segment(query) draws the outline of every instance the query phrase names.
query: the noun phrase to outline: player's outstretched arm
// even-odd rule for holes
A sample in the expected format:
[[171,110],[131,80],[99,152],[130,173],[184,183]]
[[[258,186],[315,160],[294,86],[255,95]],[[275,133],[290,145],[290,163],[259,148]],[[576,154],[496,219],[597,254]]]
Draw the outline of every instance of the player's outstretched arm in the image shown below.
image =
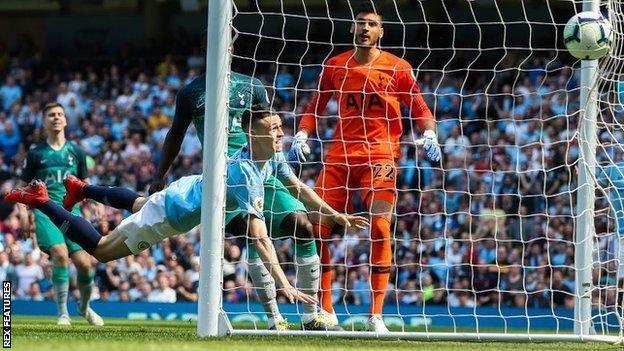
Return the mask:
[[313,297],[299,291],[290,284],[285,275],[280,265],[272,242],[267,233],[266,225],[264,221],[250,214],[249,225],[250,235],[252,238],[257,252],[278,285],[281,286],[283,292],[291,303],[298,301],[305,303],[315,303],[316,301]]
[[437,162],[441,159],[441,149],[435,132],[436,128],[434,116],[424,100],[419,86],[417,82],[411,66],[407,65],[400,71],[398,80],[399,88],[399,98],[408,108],[412,117],[411,122],[416,124],[419,128],[423,135],[423,148],[425,149],[427,157],[432,161]]
[[336,224],[347,227],[354,226],[360,228],[364,228],[368,227],[369,223],[368,219],[364,217],[340,213],[335,210],[321,198],[309,187],[295,176],[292,175],[282,180],[293,196],[298,198],[309,208],[318,209],[321,214],[329,216]]
[[184,106],[185,103],[179,93],[176,102],[176,110],[172,125],[166,136],[163,144],[162,155],[155,175],[149,190],[150,195],[162,190],[165,185],[165,177],[171,165],[179,153],[184,136],[192,120],[191,115],[185,111]]

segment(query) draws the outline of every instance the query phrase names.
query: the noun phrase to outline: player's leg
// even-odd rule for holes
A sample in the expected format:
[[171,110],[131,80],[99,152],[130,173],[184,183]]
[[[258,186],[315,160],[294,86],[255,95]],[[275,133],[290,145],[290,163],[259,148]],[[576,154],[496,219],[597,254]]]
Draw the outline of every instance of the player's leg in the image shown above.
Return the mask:
[[67,305],[69,290],[69,254],[62,234],[58,228],[54,225],[46,215],[39,211],[35,211],[35,232],[38,245],[42,251],[49,253],[53,264],[52,271],[52,278],[57,308],[57,325],[70,325],[71,321],[68,311]]
[[[295,261],[297,268],[297,287],[306,294],[316,297],[318,292],[320,280],[320,261],[315,243],[312,224],[308,218],[305,206],[298,200],[292,196],[278,179],[271,177],[264,185],[265,196],[264,201],[264,215],[267,220],[267,226],[270,230],[273,238],[293,238],[295,242]],[[303,304],[304,313],[301,317],[302,328],[306,330],[329,330],[334,329],[325,319],[317,313],[318,307],[316,303]]]
[[369,330],[383,332],[388,331],[381,318],[391,270],[392,253],[391,244],[391,221],[396,199],[396,165],[391,159],[373,163],[371,167],[366,166],[362,175],[360,184],[363,201],[371,213],[371,230],[370,234],[371,240],[370,258],[371,272],[371,303],[370,310],[371,318],[367,326]]
[[63,203],[63,207],[67,209],[73,209],[75,204],[81,201],[85,198],[91,199],[111,207],[119,209],[124,209],[133,213],[137,212],[142,206],[146,202],[146,198],[140,196],[135,192],[129,189],[121,187],[116,187],[93,185],[89,185],[73,175],[68,175],[64,181],[66,193]]
[[71,241],[67,246],[70,252],[70,257],[77,270],[77,283],[80,294],[80,300],[78,310],[81,315],[85,317],[89,324],[97,326],[103,326],[105,321],[90,307],[90,303],[94,282],[94,271],[91,262],[91,256],[84,250]]
[[[288,329],[288,324],[280,313],[276,299],[277,295],[275,280],[266,267],[257,253],[253,244],[247,243],[248,252],[247,257],[249,274],[255,290],[268,318],[268,328],[271,330],[283,330]],[[226,215],[226,231],[229,233],[235,233],[249,238],[248,232],[249,228],[248,216],[243,213],[239,210],[229,211]]]
[[112,233],[104,237],[84,218],[75,215],[53,202],[49,200],[36,206],[37,209],[45,214],[51,221],[58,228],[72,241],[76,243],[82,248],[101,262],[105,262],[130,255],[131,251],[119,239],[119,234]]
[[[321,282],[319,292],[319,299],[323,310],[330,314],[330,319],[337,324],[337,319],[334,311],[332,297],[333,267],[331,260],[331,255],[328,241],[334,225],[333,221],[324,216],[320,216],[317,214],[311,214],[310,218],[313,225],[313,231],[314,235],[317,240],[317,249],[320,257],[321,265]],[[348,206],[350,194],[347,188],[349,176],[349,168],[346,166],[331,164],[327,164],[321,171],[317,179],[315,191],[322,199],[336,210],[343,212],[349,212]]]
[[113,232],[103,238],[90,223],[81,217],[75,215],[50,200],[44,182],[35,182],[27,186],[11,191],[4,199],[8,201],[20,202],[45,214],[57,228],[69,238],[101,262],[105,262],[138,253],[148,248],[153,244],[167,237],[182,234],[170,226],[165,214],[164,203],[164,193],[160,192],[151,196],[141,210],[125,219]]

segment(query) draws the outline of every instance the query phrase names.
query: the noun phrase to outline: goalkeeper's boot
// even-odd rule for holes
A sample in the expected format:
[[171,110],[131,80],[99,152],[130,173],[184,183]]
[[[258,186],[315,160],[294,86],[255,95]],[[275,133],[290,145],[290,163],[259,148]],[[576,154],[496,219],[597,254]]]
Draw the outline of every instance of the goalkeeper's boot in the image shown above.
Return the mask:
[[79,314],[85,318],[90,325],[97,326],[103,326],[104,322],[102,318],[95,311],[89,307],[88,307],[83,311],[79,308],[78,310]]
[[320,314],[316,314],[308,320],[302,319],[301,326],[301,330],[322,331],[341,331],[344,329],[339,325],[330,323],[326,317]]
[[83,194],[86,183],[78,178],[72,175],[68,175],[64,180],[64,184],[66,191],[65,196],[63,200],[63,207],[67,210],[71,212],[76,203],[81,202],[84,198]]
[[26,186],[17,188],[8,193],[5,197],[5,200],[11,202],[18,202],[26,205],[31,208],[36,208],[49,200],[49,198],[46,186],[44,182],[37,180],[32,182]]
[[371,331],[377,333],[388,333],[389,331],[385,325],[381,317],[377,315],[373,315],[375,316],[370,317],[366,324],[366,329],[367,331]]
[[70,326],[71,324],[71,320],[68,314],[61,314],[57,319],[57,325],[62,326]]
[[269,322],[269,330],[281,331],[285,331],[291,329],[291,326],[286,319],[282,318],[278,318],[273,321],[273,323]]

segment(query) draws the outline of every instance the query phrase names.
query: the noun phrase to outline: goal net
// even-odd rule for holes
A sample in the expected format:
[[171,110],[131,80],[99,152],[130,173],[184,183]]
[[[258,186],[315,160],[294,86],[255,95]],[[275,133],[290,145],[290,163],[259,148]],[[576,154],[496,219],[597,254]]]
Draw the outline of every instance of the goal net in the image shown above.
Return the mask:
[[[382,49],[410,63],[424,99],[436,118],[436,132],[442,151],[441,162],[429,161],[422,146],[413,143],[424,133],[410,123],[408,106],[403,107],[401,150],[396,177],[397,198],[391,221],[392,262],[382,316],[387,327],[400,336],[430,338],[617,340],[621,327],[621,250],[618,222],[617,184],[608,177],[606,183],[597,178],[609,167],[623,161],[624,149],[624,87],[621,64],[622,2],[613,0],[601,8],[614,24],[615,40],[610,56],[601,60],[588,100],[581,101],[581,62],[574,59],[563,49],[562,31],[568,19],[582,10],[582,1],[492,1],[394,0],[374,3],[384,9]],[[255,77],[267,89],[271,108],[282,116],[286,154],[312,96],[319,88],[319,77],[326,59],[354,48],[351,30],[358,1],[255,1],[234,1],[231,71]],[[372,271],[371,229],[335,228],[323,242],[330,249],[321,271],[334,273],[329,294],[344,335],[362,335],[370,315]],[[228,229],[224,240],[222,305],[236,333],[261,333],[267,329],[267,316],[260,298],[264,293],[250,278],[250,236]],[[344,134],[338,122],[341,103],[332,98],[316,120],[317,128],[308,141],[312,151],[296,175],[314,189],[331,145],[350,142],[336,137]],[[302,265],[300,245],[279,219],[294,209],[283,209],[265,217],[281,265],[292,285],[300,288]],[[596,172],[583,149],[583,125],[587,123],[584,106],[594,104],[598,98]],[[279,312],[296,328],[305,310],[301,304],[288,304],[278,291]],[[580,210],[578,173],[583,168],[594,187],[584,193],[597,196],[595,202]],[[355,213],[370,214],[370,207],[360,198],[367,190],[345,183]],[[588,235],[579,237],[580,218],[590,222]],[[264,198],[264,211],[272,209],[279,196]],[[579,260],[580,249],[590,260]],[[311,217],[319,210],[308,208]]]

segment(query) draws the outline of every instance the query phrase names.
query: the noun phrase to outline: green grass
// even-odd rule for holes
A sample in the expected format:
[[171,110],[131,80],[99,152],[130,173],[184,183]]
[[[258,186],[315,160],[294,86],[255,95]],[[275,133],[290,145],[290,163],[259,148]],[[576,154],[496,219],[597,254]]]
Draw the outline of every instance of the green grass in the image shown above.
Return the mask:
[[191,322],[171,321],[133,321],[107,318],[105,327],[95,328],[88,325],[81,319],[75,317],[72,327],[60,327],[55,325],[55,319],[13,316],[12,325],[12,345],[14,350],[32,350],[36,351],[55,350],[87,350],[142,351],[225,350],[229,351],[242,350],[295,350],[299,351],[316,350],[356,350],[360,351],[439,350],[485,351],[490,350],[560,350],[603,350],[620,348],[604,343],[495,343],[461,342],[395,341],[387,340],[370,340],[306,337],[244,337],[236,336],[227,338],[201,339],[196,337],[196,324]]

